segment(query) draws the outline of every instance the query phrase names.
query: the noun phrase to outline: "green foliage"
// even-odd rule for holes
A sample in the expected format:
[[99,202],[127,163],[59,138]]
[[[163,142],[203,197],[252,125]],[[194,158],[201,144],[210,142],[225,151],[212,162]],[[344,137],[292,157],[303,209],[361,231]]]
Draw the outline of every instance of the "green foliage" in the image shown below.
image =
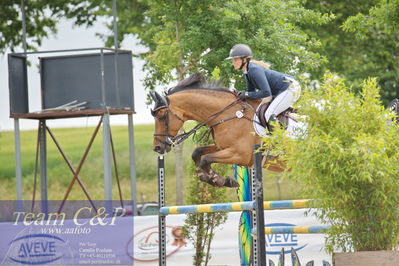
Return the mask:
[[347,19],[343,25],[343,29],[349,32],[356,33],[360,38],[375,30],[378,29],[378,30],[387,34],[391,34],[395,32],[399,24],[399,0],[385,1],[387,0],[380,0],[376,5],[372,7],[368,10],[368,14],[360,13]]
[[399,228],[399,183],[396,179],[399,175],[399,141],[398,137],[399,125],[389,122],[392,116],[381,104],[376,79],[368,79],[363,83],[361,95],[357,96],[345,85],[344,80],[332,74],[327,74],[319,90],[306,90],[298,103],[301,114],[305,115],[308,126],[307,131],[302,133],[302,137],[296,140],[288,139],[282,130],[277,130],[273,137],[265,139],[265,146],[273,145],[291,171],[284,174],[303,183],[303,193],[305,197],[317,199],[316,208],[316,215],[321,221],[333,226],[327,240],[327,247],[330,252],[335,246],[345,250],[352,249],[357,251],[368,250],[389,250],[398,244]]
[[[360,44],[361,51],[357,50],[358,56],[356,59],[356,65],[351,66],[359,72],[358,76],[365,78],[371,75],[379,78],[379,83],[382,88],[381,95],[386,103],[399,96],[398,85],[399,87],[399,68],[397,64],[399,53],[399,32],[397,31],[399,24],[399,0],[390,1],[380,0],[366,12],[354,14],[343,23],[342,28],[350,35],[354,36],[353,43]],[[360,82],[358,77],[357,82]]]
[[[236,88],[244,87],[238,72],[232,70],[230,61],[224,60],[235,43],[247,43],[253,48],[256,59],[269,61],[275,69],[285,72],[304,72],[319,68],[327,60],[318,53],[321,43],[302,29],[305,25],[323,25],[332,19],[330,15],[304,8],[303,1],[297,0],[284,1],[272,0],[251,0],[245,1],[231,0],[227,1],[209,0],[196,1],[192,0],[183,1],[173,0],[133,0],[131,1],[117,1],[119,43],[129,35],[135,35],[140,43],[148,49],[142,56],[145,61],[144,68],[147,75],[143,82],[146,88],[153,89],[157,86],[168,84],[172,81],[182,79],[189,73],[200,71],[210,75],[217,66],[220,70],[220,75],[227,85],[233,79],[237,79]],[[37,0],[35,1],[25,1],[26,7],[28,47],[32,49],[41,44],[41,40],[51,33],[55,33],[58,20],[63,17],[73,19],[77,25],[91,26],[100,16],[111,17],[112,1],[94,0],[81,1]],[[0,27],[2,34],[0,38],[0,50],[9,47],[14,48],[22,43],[22,25],[20,17],[20,0],[9,0],[0,6]],[[113,34],[107,38],[107,45],[113,46]],[[114,27],[110,21],[109,28]]]
[[[92,26],[96,20],[98,15],[97,11],[98,7],[102,2],[102,0],[92,0],[88,1],[72,0],[68,1],[60,0],[24,0],[25,10],[27,46],[28,49],[34,49],[41,44],[43,38],[48,37],[50,33],[56,33],[58,20],[64,17],[69,19],[73,19],[76,25],[81,25]],[[23,41],[22,27],[21,6],[21,0],[2,0],[0,6],[0,53],[3,53],[8,47],[12,52],[17,47],[22,45]]]
[[[295,74],[309,72],[317,79],[328,69],[346,77],[356,88],[360,88],[363,80],[370,76],[376,76],[381,87],[382,100],[386,103],[395,97],[399,98],[399,67],[397,63],[399,38],[398,26],[399,22],[399,0],[354,0],[349,2],[329,0],[291,0],[287,1],[271,0],[249,0],[245,1],[233,0],[222,1],[214,0],[189,0],[185,1],[171,0],[133,0],[129,1],[117,1],[118,15],[118,38],[121,43],[128,35],[134,35],[147,51],[140,56],[145,60],[144,70],[147,74],[144,83],[146,88],[152,89],[159,85],[165,85],[175,80],[180,80],[188,74],[199,70],[209,75],[217,66],[221,71],[220,75],[227,85],[234,79],[236,89],[244,88],[244,84],[237,71],[233,71],[230,62],[224,60],[233,44],[242,42],[247,43],[254,49],[255,59],[269,61],[274,69]],[[58,21],[62,18],[73,19],[76,25],[92,26],[100,16],[111,18],[112,1],[96,0],[72,0],[68,1],[56,0],[25,0],[26,11],[28,48],[34,49],[41,45],[42,39],[56,32]],[[4,52],[8,48],[13,51],[22,44],[21,0],[3,0],[0,6],[0,51]],[[113,34],[109,35],[107,39],[106,45],[113,46]]]
[[[243,42],[249,44],[254,50],[255,58],[271,62],[274,68],[281,71],[289,71],[295,68],[301,72],[320,67],[326,60],[316,52],[320,47],[320,42],[316,39],[311,37],[300,28],[304,25],[321,25],[331,20],[330,16],[303,8],[302,1],[296,0],[285,1],[269,0],[228,1],[208,0],[196,1],[192,0],[182,1],[172,0],[144,1],[118,2],[119,26],[119,31],[123,36],[133,34],[137,36],[141,44],[149,49],[142,56],[146,63],[144,67],[148,76],[144,80],[146,88],[152,89],[158,85],[164,85],[176,79],[180,79],[190,72],[201,71],[209,75],[217,66],[220,70],[220,76],[228,84],[234,78],[240,80],[236,84],[236,88],[240,88],[243,84],[238,72],[233,70],[230,61],[223,60],[228,56],[229,51],[234,44]],[[138,17],[133,16],[139,11],[143,12]],[[293,66],[294,62],[298,62],[297,66]]]
[[317,77],[322,75],[327,69],[340,74],[346,78],[353,85],[355,89],[360,90],[362,85],[362,81],[370,76],[377,77],[379,86],[382,88],[381,93],[382,99],[384,103],[388,103],[394,98],[399,98],[399,93],[398,89],[399,83],[399,68],[397,62],[399,47],[399,32],[397,31],[399,20],[399,2],[396,0],[392,1],[380,0],[354,0],[349,2],[329,0],[324,1],[312,0],[308,0],[305,7],[322,12],[329,12],[335,15],[335,19],[327,24],[319,26],[306,26],[310,35],[321,40],[324,51],[323,55],[327,56],[329,63],[325,67],[312,72]]
[[[207,266],[211,256],[210,252],[211,248],[211,243],[214,237],[215,229],[226,222],[227,218],[227,213],[194,213],[192,214],[188,214],[183,229],[184,234],[193,244],[196,251],[193,257],[193,265],[199,266],[203,265]],[[200,181],[196,169],[194,162],[191,162],[188,168],[189,175],[191,176],[190,182],[188,188],[187,204],[197,204],[220,203],[226,201],[226,188],[221,188],[213,187],[206,183]],[[225,175],[231,166],[227,165],[218,164],[213,166],[214,170],[223,176]],[[209,144],[211,140],[203,140],[202,145]],[[198,133],[200,135],[208,129],[202,127],[202,132]]]

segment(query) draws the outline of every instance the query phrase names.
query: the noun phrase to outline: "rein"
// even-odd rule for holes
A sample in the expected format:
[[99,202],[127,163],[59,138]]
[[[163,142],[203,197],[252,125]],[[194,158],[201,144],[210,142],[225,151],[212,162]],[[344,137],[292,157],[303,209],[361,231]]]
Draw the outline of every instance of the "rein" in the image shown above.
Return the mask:
[[225,119],[223,119],[210,125],[208,130],[204,132],[200,139],[201,141],[205,136],[209,137],[212,128],[225,122],[238,118],[242,118],[246,119],[250,121],[254,121],[253,119],[246,117],[243,113],[246,108],[252,109],[255,113],[255,109],[250,105],[246,103],[241,101],[240,99],[236,99],[235,101],[225,107],[221,110],[211,115],[203,122],[199,123],[193,128],[187,132],[175,136],[169,135],[169,118],[168,113],[169,111],[174,115],[180,120],[184,122],[185,121],[181,118],[174,112],[169,107],[165,106],[158,108],[155,112],[161,109],[166,108],[168,109],[163,116],[158,119],[165,120],[166,127],[165,129],[165,133],[155,133],[154,137],[162,136],[167,137],[165,141],[161,140],[162,139],[157,138],[161,143],[170,145],[174,146],[180,144],[192,135],[195,135],[200,128],[204,126],[211,121],[216,118],[224,112],[238,104],[244,107],[243,109],[236,112],[235,116]]

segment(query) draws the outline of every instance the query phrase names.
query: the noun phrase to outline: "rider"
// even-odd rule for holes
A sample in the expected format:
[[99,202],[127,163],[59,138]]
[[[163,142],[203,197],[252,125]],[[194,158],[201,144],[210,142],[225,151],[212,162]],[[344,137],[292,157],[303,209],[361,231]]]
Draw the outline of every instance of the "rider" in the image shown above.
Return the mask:
[[[277,116],[278,115],[293,105],[298,99],[300,95],[300,88],[299,84],[292,76],[272,70],[270,69],[268,64],[260,61],[251,60],[252,56],[252,52],[249,46],[245,44],[236,44],[230,51],[229,57],[225,59],[231,59],[234,67],[237,71],[239,69],[243,71],[246,83],[247,91],[241,91],[237,94],[241,100],[249,98],[252,99],[262,99],[262,103],[266,103],[272,101],[265,113],[265,117],[267,121],[275,121]],[[269,123],[269,129],[273,129],[272,128]]]

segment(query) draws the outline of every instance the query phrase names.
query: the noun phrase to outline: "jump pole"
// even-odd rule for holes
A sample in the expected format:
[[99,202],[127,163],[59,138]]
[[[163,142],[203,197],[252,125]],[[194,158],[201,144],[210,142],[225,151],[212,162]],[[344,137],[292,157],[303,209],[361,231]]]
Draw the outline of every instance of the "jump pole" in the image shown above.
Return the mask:
[[[201,204],[195,205],[173,206],[160,207],[160,213],[164,215],[196,213],[226,212],[251,211],[256,207],[255,201],[247,200],[249,201],[244,201],[224,203]],[[263,201],[264,210],[270,210],[293,209],[308,208],[310,200],[305,199],[303,200],[290,200],[268,201]]]
[[271,206],[268,202],[263,202],[263,190],[262,169],[261,165],[262,161],[262,153],[259,149],[260,145],[254,145],[254,166],[251,172],[252,183],[251,190],[251,201],[243,202],[196,205],[182,206],[165,206],[165,179],[164,156],[158,156],[158,199],[160,210],[158,217],[159,247],[159,266],[166,266],[166,215],[171,214],[209,212],[221,212],[232,211],[253,210],[252,227],[256,229],[257,234],[256,238],[253,238],[252,257],[252,265],[261,266],[266,266],[266,248],[265,233],[264,210],[264,206]]

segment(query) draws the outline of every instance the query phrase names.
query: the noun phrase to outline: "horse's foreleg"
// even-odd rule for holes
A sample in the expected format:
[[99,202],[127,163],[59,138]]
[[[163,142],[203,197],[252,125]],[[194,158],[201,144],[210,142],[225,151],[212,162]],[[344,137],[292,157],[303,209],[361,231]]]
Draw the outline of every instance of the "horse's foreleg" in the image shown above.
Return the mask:
[[216,145],[214,144],[211,145],[196,147],[192,154],[192,158],[195,163],[196,166],[199,167],[201,158],[203,155],[216,152],[218,149]]
[[192,158],[196,166],[200,180],[204,182],[210,182],[210,175],[209,171],[206,171],[200,167],[200,165],[201,157],[205,154],[213,153],[217,151],[218,149],[216,145],[215,144],[211,144],[213,145],[201,146],[196,148],[192,154]]
[[233,178],[229,177],[225,179],[218,174],[211,168],[211,163],[237,164],[241,164],[243,160],[243,155],[238,153],[235,149],[228,149],[221,150],[216,152],[207,154],[203,156],[200,161],[200,168],[207,173],[209,173],[211,177],[210,184],[220,187],[224,186],[233,187],[237,187],[238,184]]

